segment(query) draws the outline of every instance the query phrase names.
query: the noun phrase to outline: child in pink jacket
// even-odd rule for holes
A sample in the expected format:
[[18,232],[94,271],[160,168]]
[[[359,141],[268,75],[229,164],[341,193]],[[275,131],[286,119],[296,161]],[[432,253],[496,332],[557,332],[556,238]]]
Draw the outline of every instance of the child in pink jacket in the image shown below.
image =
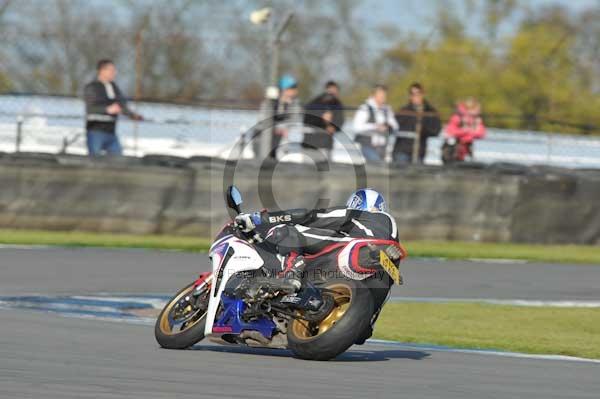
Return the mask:
[[459,103],[455,112],[450,119],[445,129],[445,136],[448,142],[454,141],[456,145],[455,161],[463,161],[468,156],[472,156],[472,144],[474,140],[481,139],[485,136],[486,130],[481,115],[481,106],[474,98],[470,98],[463,102]]

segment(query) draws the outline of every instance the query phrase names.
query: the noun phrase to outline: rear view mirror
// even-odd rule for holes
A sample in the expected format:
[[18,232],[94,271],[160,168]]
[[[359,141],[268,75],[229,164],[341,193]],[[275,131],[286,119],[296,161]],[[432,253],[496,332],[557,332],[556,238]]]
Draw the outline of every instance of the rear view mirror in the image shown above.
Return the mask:
[[241,213],[240,206],[243,202],[242,196],[239,190],[234,186],[229,186],[227,190],[227,194],[226,196],[227,202],[227,206],[232,209],[236,211],[238,214]]

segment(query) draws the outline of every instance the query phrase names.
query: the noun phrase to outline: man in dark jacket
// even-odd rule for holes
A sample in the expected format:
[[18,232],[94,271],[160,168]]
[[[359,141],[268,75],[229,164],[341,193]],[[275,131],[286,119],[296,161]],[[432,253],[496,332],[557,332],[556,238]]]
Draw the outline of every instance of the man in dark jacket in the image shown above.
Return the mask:
[[305,107],[305,115],[304,119],[305,131],[302,147],[306,149],[313,150],[317,149],[325,152],[328,159],[330,153],[333,148],[334,138],[334,134],[341,130],[344,123],[344,108],[339,96],[339,87],[335,81],[328,81],[325,86],[325,92],[311,100]]
[[110,155],[122,155],[122,148],[116,133],[116,123],[119,115],[123,114],[133,119],[139,120],[143,118],[129,109],[125,98],[114,80],[118,72],[112,60],[104,59],[97,62],[97,79],[87,84],[84,89],[84,97],[86,109],[86,119],[87,145],[90,156],[98,156],[104,152]]
[[419,140],[418,145],[418,160],[421,164],[425,158],[427,147],[427,139],[438,135],[441,129],[441,122],[437,111],[424,97],[424,89],[422,85],[418,83],[412,83],[409,88],[409,102],[396,113],[396,117],[399,127],[399,134],[396,140],[393,151],[393,162],[406,163],[413,161],[413,155],[415,138],[402,136],[402,132],[414,132]]

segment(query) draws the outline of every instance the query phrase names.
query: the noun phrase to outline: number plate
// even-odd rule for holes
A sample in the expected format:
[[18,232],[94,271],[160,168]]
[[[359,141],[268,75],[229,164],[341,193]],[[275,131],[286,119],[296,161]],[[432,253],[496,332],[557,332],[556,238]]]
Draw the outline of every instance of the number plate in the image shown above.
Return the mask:
[[402,285],[403,280],[399,269],[382,249],[380,252],[380,264],[384,269],[390,276],[397,285]]

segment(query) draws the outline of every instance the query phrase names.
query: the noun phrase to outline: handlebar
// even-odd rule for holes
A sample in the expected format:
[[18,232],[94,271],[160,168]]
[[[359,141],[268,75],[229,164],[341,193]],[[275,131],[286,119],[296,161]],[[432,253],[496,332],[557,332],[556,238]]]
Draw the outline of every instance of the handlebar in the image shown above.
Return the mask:
[[245,232],[241,230],[240,226],[233,221],[232,226],[239,232],[243,239],[247,241],[252,244],[252,243],[256,242],[261,243],[265,241],[262,237],[255,229],[249,232]]
[[264,240],[260,234],[258,232],[254,231],[254,234],[252,238],[250,238],[254,241],[252,242],[256,242],[260,243],[264,242]]

